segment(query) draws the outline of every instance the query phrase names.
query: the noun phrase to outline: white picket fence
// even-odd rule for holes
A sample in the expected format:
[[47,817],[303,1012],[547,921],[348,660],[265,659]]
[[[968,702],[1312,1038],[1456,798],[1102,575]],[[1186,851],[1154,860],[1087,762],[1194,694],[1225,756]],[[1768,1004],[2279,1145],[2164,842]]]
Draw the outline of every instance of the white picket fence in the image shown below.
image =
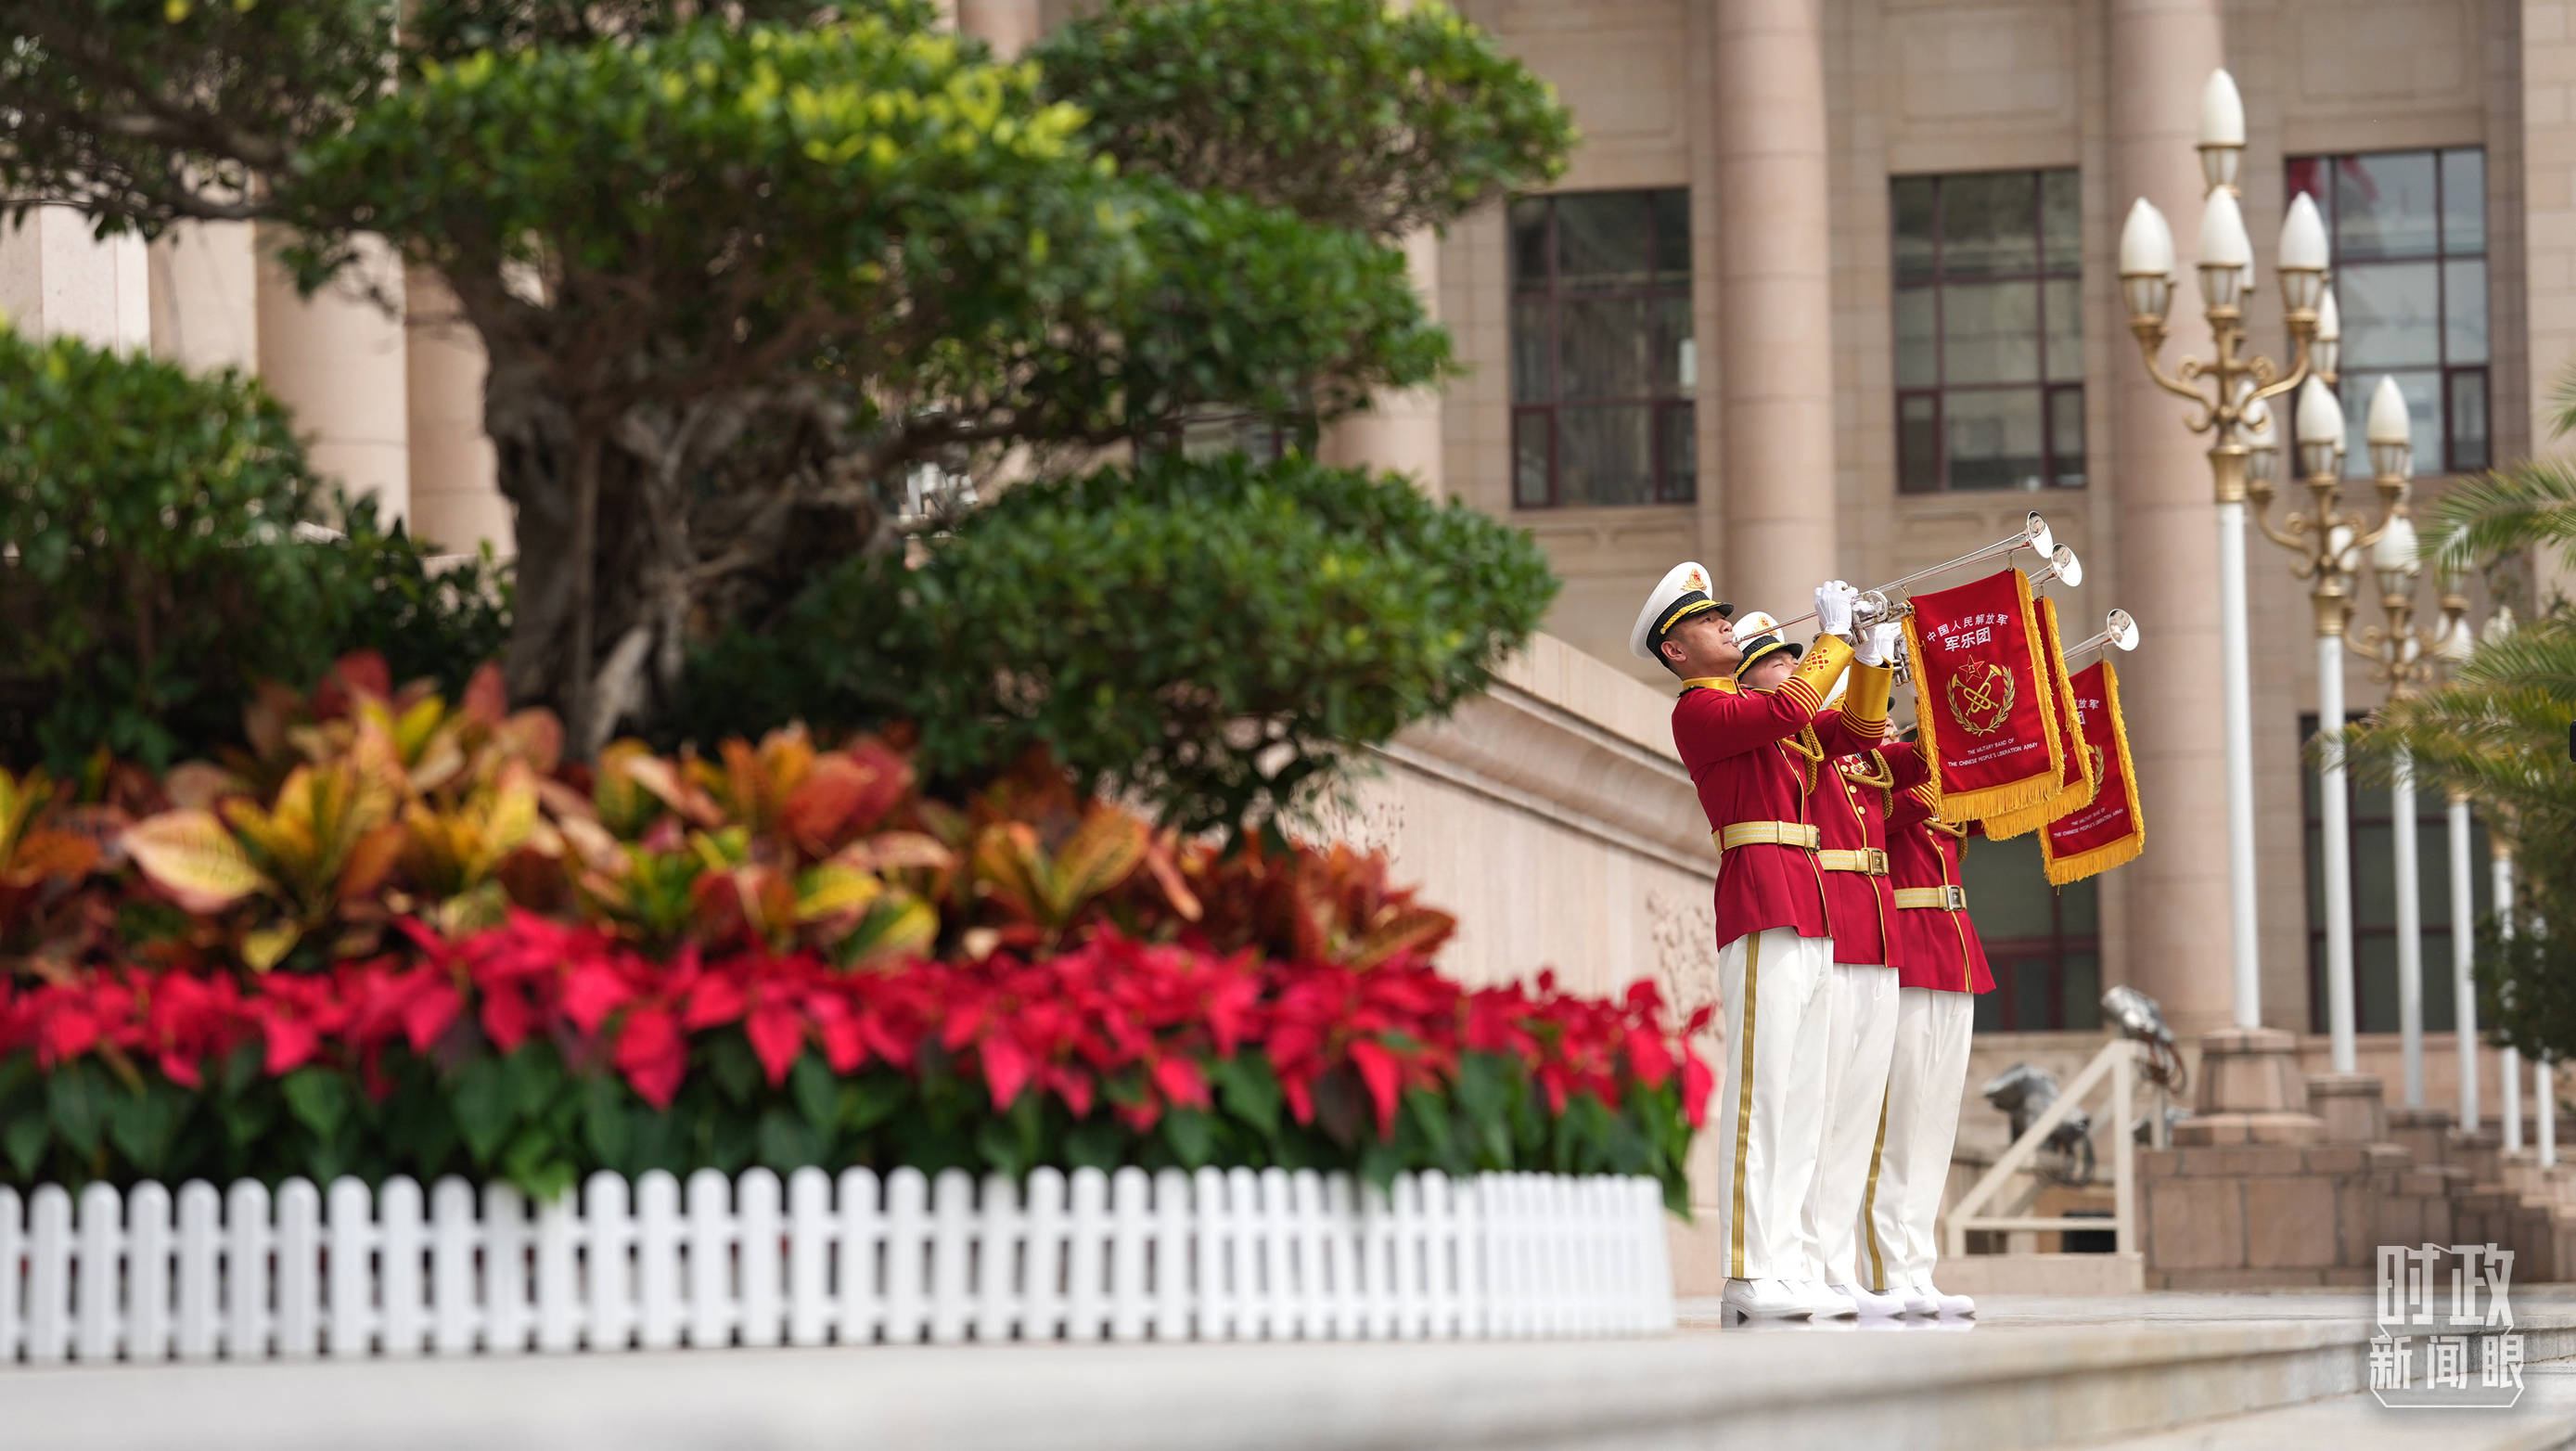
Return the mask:
[[946,1173],[803,1170],[781,1180],[767,1169],[675,1177],[594,1175],[577,1195],[532,1207],[515,1188],[441,1179],[425,1197],[415,1181],[309,1183],[208,1185],[112,1187],[0,1189],[0,1363],[345,1357],[1012,1340],[1436,1339],[1639,1334],[1669,1330],[1674,1321],[1660,1191],[1649,1178],[1404,1175],[1390,1196],[1315,1172],[1037,1170],[1025,1182]]

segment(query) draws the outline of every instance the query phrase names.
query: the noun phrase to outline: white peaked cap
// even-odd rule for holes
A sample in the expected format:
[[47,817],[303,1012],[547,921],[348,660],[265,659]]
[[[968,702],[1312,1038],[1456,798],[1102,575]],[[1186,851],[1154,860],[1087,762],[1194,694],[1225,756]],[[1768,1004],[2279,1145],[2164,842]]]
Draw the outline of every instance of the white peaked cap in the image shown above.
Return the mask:
[[[1699,562],[1684,562],[1673,567],[1650,592],[1633,625],[1629,640],[1631,652],[1643,660],[1657,660],[1655,641],[1672,612],[1695,596],[1713,602],[1715,598],[1709,572]],[[1717,602],[1716,607],[1721,614],[1732,615],[1732,605]]]

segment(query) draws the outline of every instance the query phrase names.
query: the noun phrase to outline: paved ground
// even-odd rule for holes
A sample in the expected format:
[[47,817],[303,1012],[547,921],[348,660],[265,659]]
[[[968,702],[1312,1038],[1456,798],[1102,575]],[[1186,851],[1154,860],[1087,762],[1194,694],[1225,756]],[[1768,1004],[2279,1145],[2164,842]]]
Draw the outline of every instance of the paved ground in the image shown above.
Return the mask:
[[2088,1443],[2098,1451],[2415,1451],[2415,1447],[2445,1451],[2550,1451],[2576,1444],[2576,1360],[2557,1360],[2526,1368],[2524,1394],[2510,1410],[2391,1411],[2367,1393],[2341,1396],[2268,1412],[2204,1422],[2149,1436]]
[[[2553,1445],[2569,1425],[2569,1367],[2554,1367],[2518,1421],[2471,1412],[2386,1412],[2350,1399],[2363,1380],[2369,1301],[2345,1292],[2080,1298],[1995,1297],[1978,1322],[1752,1330],[1715,1328],[1712,1304],[1690,1303],[1681,1335],[1622,1341],[1504,1343],[887,1347],[238,1366],[0,1369],[0,1447],[297,1451],[556,1448],[936,1448],[940,1451],[1484,1451],[1693,1451],[1736,1446],[1985,1451],[2082,1445],[2166,1432],[2142,1447],[2433,1447],[2473,1451]],[[2517,1290],[2514,1304],[2535,1360],[2576,1355],[2576,1291]]]

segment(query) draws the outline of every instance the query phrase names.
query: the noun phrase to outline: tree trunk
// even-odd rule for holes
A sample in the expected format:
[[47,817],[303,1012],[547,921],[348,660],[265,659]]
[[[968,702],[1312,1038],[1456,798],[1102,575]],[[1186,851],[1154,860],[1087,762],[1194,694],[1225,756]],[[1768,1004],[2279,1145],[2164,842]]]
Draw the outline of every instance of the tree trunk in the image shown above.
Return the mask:
[[647,729],[677,699],[689,649],[736,623],[757,630],[773,619],[815,573],[863,550],[891,546],[877,480],[849,478],[851,460],[863,456],[841,432],[842,409],[803,390],[736,392],[681,406],[629,404],[597,428],[554,387],[540,357],[491,348],[485,424],[495,446],[498,484],[517,509],[516,603],[504,674],[514,702],[551,707],[566,720],[568,752],[586,759],[620,732]]

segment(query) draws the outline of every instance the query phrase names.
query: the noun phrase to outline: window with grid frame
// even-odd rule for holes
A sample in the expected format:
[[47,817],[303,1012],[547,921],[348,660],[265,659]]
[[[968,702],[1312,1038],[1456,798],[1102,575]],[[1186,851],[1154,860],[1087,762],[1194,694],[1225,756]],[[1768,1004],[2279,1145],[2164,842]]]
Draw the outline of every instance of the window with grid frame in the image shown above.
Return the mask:
[[2000,841],[1973,834],[1962,841],[1961,878],[1996,987],[1975,1000],[1973,1032],[2017,1032],[2096,1029],[2100,1024],[2101,977],[2097,881],[2088,878],[2058,889],[2046,881],[2035,834]]
[[2086,483],[2080,196],[2075,169],[1892,177],[1891,194],[1899,487],[1905,493],[2082,488]]
[[1513,503],[1521,508],[1690,502],[1697,497],[1695,415],[1696,358],[1691,301],[1690,207],[1687,189],[1563,193],[1519,198],[1510,205]]
[[[2394,1033],[2400,1029],[2392,797],[2386,786],[2364,786],[2356,775],[2346,773],[2348,861],[2353,921],[2356,1032]],[[2447,793],[2417,785],[2417,867],[2424,1029],[2428,1033],[2453,1031],[2456,1019],[2452,960]],[[2321,778],[2312,764],[2303,769],[2304,839],[2311,1025],[2314,1032],[2328,1032]],[[2473,816],[2469,849],[2472,865],[2470,921],[2493,910],[2487,825]],[[2298,720],[2302,744],[2313,737],[2319,717],[2307,712]],[[2347,717],[2354,723],[2368,718],[2358,713]]]
[[2347,418],[2346,472],[2356,478],[2372,472],[2365,437],[2368,401],[2382,376],[2395,377],[2409,409],[2415,467],[2419,475],[2485,469],[2490,459],[2489,332],[2483,151],[2477,148],[2295,157],[2287,161],[2287,195],[2309,194],[2328,225],[2341,333],[2338,391]]

